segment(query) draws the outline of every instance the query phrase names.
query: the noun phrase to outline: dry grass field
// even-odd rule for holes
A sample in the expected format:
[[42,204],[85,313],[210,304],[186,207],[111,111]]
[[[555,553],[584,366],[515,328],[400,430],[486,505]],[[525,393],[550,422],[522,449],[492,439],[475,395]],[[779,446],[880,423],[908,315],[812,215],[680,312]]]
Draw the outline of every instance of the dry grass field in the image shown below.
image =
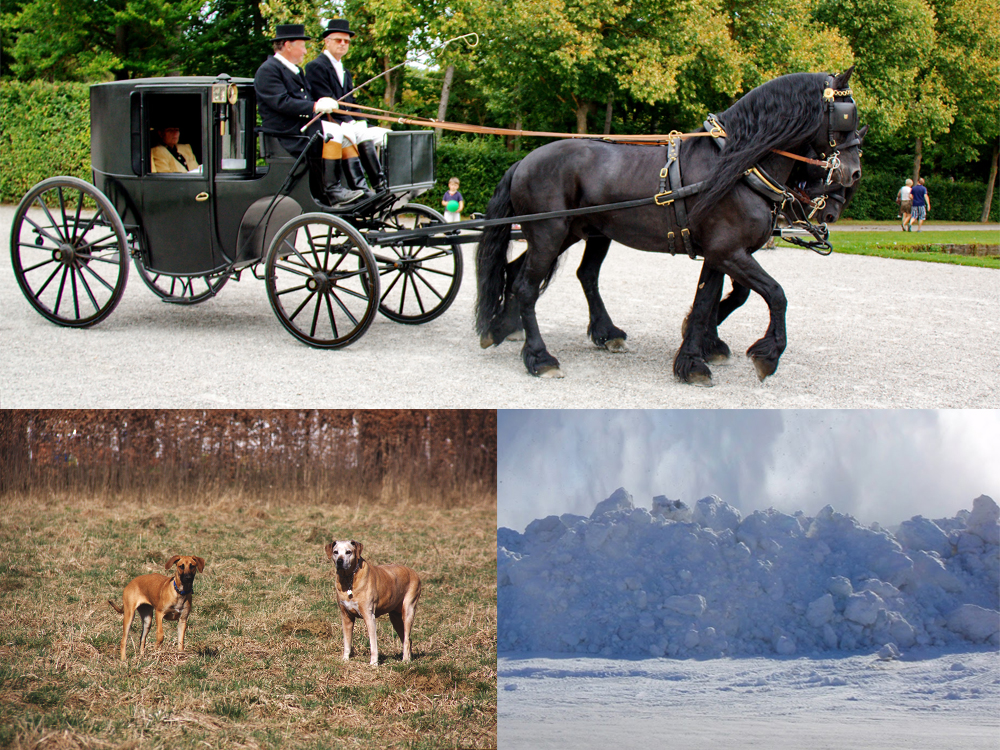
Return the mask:
[[[424,505],[282,504],[279,492],[267,503],[224,492],[183,504],[130,497],[10,496],[0,497],[0,746],[20,748],[287,748],[487,748],[496,746],[496,612],[495,497],[474,498],[463,507],[428,507]],[[355,658],[344,664],[332,570],[322,546],[337,537],[363,542],[365,558],[376,564],[398,562],[418,570],[424,584],[412,632],[413,662],[402,664],[400,644],[385,616],[378,621],[380,666],[369,666],[369,646],[360,619],[354,630]],[[164,571],[163,562],[173,554],[199,555],[207,560],[204,573],[197,575],[184,653],[177,653],[176,623],[166,622],[164,648],[158,652],[152,631],[144,660],[137,657],[140,622],[133,623],[125,664],[118,660],[122,618],[107,605],[108,597],[120,603],[124,586],[136,575]]]

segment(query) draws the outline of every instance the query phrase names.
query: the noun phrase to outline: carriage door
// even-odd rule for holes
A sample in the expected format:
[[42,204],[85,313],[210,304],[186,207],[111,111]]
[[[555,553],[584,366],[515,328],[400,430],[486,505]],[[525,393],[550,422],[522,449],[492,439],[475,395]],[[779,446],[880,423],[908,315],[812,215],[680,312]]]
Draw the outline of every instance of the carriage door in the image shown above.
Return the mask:
[[148,253],[147,268],[167,275],[200,275],[216,270],[222,265],[219,254],[213,249],[213,225],[211,211],[211,172],[204,163],[209,158],[208,125],[205,121],[207,98],[203,92],[178,91],[174,93],[159,86],[155,91],[142,90],[140,138],[134,140],[141,145],[143,166],[141,211],[144,245]]

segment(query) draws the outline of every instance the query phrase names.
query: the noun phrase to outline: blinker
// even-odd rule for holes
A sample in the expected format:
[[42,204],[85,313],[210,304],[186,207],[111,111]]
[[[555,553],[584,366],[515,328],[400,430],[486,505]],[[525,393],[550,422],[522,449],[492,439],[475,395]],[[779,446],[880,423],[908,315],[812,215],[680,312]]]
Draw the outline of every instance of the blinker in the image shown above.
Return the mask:
[[830,119],[831,123],[831,130],[838,132],[850,132],[856,130],[857,126],[857,108],[855,102],[834,102],[830,104],[832,110]]

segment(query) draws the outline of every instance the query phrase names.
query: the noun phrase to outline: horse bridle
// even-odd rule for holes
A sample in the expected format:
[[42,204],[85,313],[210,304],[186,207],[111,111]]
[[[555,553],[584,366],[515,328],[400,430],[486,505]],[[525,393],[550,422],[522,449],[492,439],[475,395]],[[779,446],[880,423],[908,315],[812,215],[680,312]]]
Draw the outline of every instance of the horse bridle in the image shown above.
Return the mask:
[[[828,148],[821,152],[821,156],[828,164],[827,186],[831,183],[834,171],[840,166],[839,154],[841,149],[860,147],[861,140],[857,133],[857,108],[851,88],[839,90],[834,88],[836,82],[834,76],[828,76],[824,86],[823,99],[828,120],[827,137]],[[853,137],[840,143],[835,140],[838,133],[853,134]],[[846,101],[837,101],[837,97],[846,98]]]

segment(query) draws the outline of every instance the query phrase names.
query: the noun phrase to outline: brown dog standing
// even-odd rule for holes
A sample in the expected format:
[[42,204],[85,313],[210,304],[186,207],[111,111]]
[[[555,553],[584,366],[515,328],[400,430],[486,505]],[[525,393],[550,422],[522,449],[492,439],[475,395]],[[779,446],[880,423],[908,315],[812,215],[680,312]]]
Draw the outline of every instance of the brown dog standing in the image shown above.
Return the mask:
[[166,562],[165,569],[169,570],[176,563],[177,567],[175,575],[171,577],[153,573],[134,578],[125,588],[123,594],[123,607],[118,607],[111,599],[107,601],[115,611],[123,615],[123,635],[120,652],[121,660],[125,661],[126,647],[129,631],[137,610],[142,620],[143,627],[140,639],[140,658],[144,653],[146,640],[155,612],[157,633],[157,647],[161,646],[164,638],[163,620],[178,620],[178,651],[183,651],[186,625],[192,606],[193,582],[196,572],[204,572],[205,560],[199,557],[175,555]]
[[344,636],[344,649],[343,660],[348,661],[353,652],[352,641],[354,621],[358,616],[362,617],[368,631],[371,655],[370,665],[378,665],[378,651],[376,633],[376,618],[386,613],[402,643],[402,661],[407,662],[411,660],[410,634],[415,613],[415,607],[421,591],[421,582],[416,572],[404,566],[395,564],[376,566],[365,561],[361,556],[363,544],[352,541],[336,541],[325,546],[326,555],[336,566],[336,589]]

